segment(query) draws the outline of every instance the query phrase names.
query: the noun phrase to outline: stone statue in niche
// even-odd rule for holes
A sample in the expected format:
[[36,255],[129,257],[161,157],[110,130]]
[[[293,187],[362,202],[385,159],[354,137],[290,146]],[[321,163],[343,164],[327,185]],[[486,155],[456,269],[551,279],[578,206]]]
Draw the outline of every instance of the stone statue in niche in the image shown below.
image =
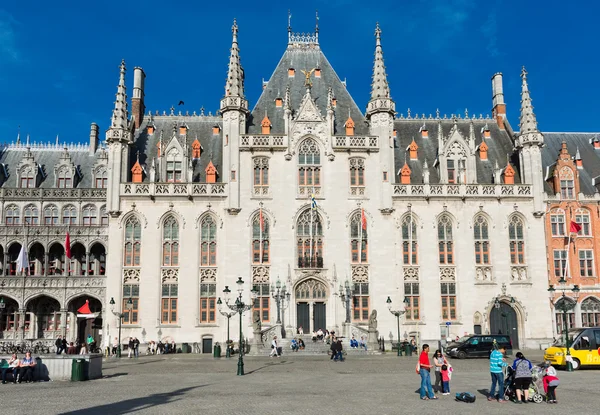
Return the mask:
[[373,331],[377,330],[377,311],[373,309],[369,318],[368,325],[369,331]]
[[253,313],[253,331],[256,332],[260,332],[262,327],[262,325],[260,315],[260,311],[256,310]]

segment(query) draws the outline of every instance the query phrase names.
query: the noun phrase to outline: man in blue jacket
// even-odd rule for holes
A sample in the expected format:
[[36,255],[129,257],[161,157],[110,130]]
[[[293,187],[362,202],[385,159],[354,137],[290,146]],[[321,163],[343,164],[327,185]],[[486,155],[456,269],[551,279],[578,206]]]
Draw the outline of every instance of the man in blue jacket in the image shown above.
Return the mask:
[[505,347],[501,345],[497,350],[493,350],[490,356],[490,370],[492,382],[489,396],[488,397],[488,401],[493,401],[495,398],[496,383],[498,386],[498,403],[505,403],[504,396],[504,382],[503,367],[508,366],[504,359]]

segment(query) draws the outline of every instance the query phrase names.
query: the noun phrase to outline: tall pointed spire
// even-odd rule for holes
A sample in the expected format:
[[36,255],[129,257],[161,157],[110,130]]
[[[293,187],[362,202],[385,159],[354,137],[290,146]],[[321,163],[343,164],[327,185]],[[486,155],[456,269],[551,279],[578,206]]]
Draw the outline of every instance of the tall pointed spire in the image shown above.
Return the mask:
[[377,23],[375,31],[376,43],[374,64],[372,77],[371,92],[371,99],[367,107],[367,115],[370,116],[375,113],[380,112],[389,112],[393,114],[395,111],[395,103],[390,97],[390,91],[387,79],[383,57],[383,50],[381,44],[381,30],[378,23]]
[[529,91],[527,81],[527,71],[523,65],[521,73],[522,83],[521,103],[520,124],[520,128],[521,134],[526,133],[533,132],[537,132],[538,130],[536,118],[533,109],[532,102]]
[[111,126],[107,132],[107,141],[120,140],[124,140],[129,141],[128,116],[128,109],[126,88],[125,81],[126,68],[125,61],[122,60],[119,68],[120,70],[119,82],[117,88],[116,98],[111,120]]
[[390,94],[383,57],[383,52],[381,44],[381,30],[378,23],[377,23],[375,31],[376,41],[375,57],[372,78],[371,99],[382,98],[389,98]]
[[230,57],[228,67],[228,73],[225,88],[225,95],[221,101],[220,109],[222,113],[228,110],[240,110],[247,113],[248,111],[248,103],[244,95],[244,71],[241,65],[238,41],[238,27],[236,19],[234,19],[232,27],[232,45],[230,51]]
[[238,40],[238,28],[236,19],[234,19],[232,29],[232,43],[228,71],[228,79],[227,77],[225,96],[233,96],[244,97],[244,73],[241,65],[240,58]]

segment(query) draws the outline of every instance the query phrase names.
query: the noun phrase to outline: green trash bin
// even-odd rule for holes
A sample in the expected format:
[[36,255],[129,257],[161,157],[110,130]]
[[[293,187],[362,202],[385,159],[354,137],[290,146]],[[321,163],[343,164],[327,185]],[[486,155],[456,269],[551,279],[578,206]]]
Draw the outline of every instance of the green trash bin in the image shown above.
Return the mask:
[[73,359],[72,364],[72,368],[71,381],[83,381],[85,380],[84,373],[84,366],[85,362],[84,359]]
[[409,342],[405,346],[405,356],[412,356],[412,351],[413,353],[412,347]]
[[183,343],[182,346],[182,353],[191,353],[191,348],[188,343]]
[[221,347],[219,343],[216,343],[214,347],[214,357],[216,358],[220,358],[221,356]]

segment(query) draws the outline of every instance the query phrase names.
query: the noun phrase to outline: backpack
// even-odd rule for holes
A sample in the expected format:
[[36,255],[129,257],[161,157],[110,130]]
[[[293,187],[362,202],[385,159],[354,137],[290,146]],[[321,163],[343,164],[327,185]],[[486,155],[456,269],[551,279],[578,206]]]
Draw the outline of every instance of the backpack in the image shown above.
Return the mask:
[[460,393],[456,393],[455,399],[457,401],[469,403],[474,403],[476,399],[475,395],[469,392],[462,392]]

